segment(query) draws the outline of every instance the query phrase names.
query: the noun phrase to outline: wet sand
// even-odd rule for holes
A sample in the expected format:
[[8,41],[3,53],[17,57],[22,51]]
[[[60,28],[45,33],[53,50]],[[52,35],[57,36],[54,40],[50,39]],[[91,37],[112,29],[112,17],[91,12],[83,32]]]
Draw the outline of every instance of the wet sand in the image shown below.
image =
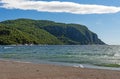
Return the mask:
[[38,64],[26,63],[20,62],[6,61],[0,60],[0,79],[120,79],[120,71],[105,70],[93,69],[81,68],[71,67],[63,66],[59,66],[44,64]]

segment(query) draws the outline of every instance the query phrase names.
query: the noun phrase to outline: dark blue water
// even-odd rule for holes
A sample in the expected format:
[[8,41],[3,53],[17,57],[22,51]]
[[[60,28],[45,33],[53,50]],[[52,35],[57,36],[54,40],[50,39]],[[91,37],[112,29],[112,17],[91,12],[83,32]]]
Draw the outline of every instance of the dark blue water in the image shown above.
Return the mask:
[[0,46],[0,58],[3,59],[13,60],[28,61],[38,63],[42,62],[45,63],[47,62],[55,64],[66,64],[67,62],[67,65],[81,64],[87,66],[85,67],[90,66],[92,67],[92,65],[95,66],[107,66],[112,65],[113,67],[117,65],[119,66],[120,64],[120,46],[116,46],[102,45],[41,45],[37,46],[33,45],[34,46]]

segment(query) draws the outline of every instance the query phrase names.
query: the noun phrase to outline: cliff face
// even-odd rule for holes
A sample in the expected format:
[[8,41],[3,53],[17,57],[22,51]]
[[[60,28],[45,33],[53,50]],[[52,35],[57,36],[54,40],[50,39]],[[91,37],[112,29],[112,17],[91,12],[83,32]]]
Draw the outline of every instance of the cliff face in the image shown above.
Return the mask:
[[[30,43],[37,44],[58,44],[79,45],[97,44],[106,44],[100,40],[96,34],[92,32],[85,26],[77,24],[72,24],[58,23],[51,21],[43,20],[39,20],[23,19],[18,19],[16,20],[9,20],[1,22],[0,23],[0,29],[1,27],[0,34],[0,44],[26,44],[24,43],[32,44]],[[4,39],[7,41],[12,41],[10,42],[5,42]],[[15,29],[16,31],[16,32],[14,31]],[[9,32],[10,34],[7,33]],[[21,41],[23,42],[18,42]],[[24,41],[23,39],[24,37]],[[18,34],[20,35],[17,35]],[[8,38],[10,39],[7,39]]]

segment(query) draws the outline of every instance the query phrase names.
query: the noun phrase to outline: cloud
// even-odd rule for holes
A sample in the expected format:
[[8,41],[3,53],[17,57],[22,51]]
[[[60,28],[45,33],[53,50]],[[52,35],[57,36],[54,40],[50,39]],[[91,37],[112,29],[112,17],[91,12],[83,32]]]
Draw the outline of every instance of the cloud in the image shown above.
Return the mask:
[[100,14],[111,13],[115,13],[120,12],[120,7],[110,6],[98,5],[82,4],[72,2],[68,2],[54,1],[37,0],[0,0],[0,4],[2,4],[0,7],[3,8],[10,9],[14,9],[29,10],[36,10],[42,12],[62,12],[76,14]]

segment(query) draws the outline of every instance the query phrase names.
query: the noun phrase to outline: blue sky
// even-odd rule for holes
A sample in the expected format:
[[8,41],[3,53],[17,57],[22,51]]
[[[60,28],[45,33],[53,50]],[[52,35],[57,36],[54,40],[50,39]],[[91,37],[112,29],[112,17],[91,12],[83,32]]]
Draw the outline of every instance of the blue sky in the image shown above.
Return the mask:
[[[97,33],[98,37],[104,41],[105,43],[115,45],[119,44],[120,46],[120,36],[119,38],[120,30],[120,0],[54,0],[55,1],[59,1],[59,2],[55,2],[52,4],[56,3],[56,4],[58,3],[58,5],[54,6],[54,8],[50,6],[52,5],[48,2],[54,1],[52,0],[32,0],[33,2],[39,1],[43,1],[43,2],[47,3],[48,6],[44,6],[44,9],[47,11],[44,11],[41,9],[34,7],[34,4],[28,5],[26,9],[24,9],[24,7],[20,5],[19,4],[22,4],[22,2],[21,2],[18,4],[16,2],[13,5],[14,1],[20,1],[20,0],[4,0],[0,0],[0,21],[8,20],[9,19],[26,18],[36,19],[45,20],[52,20],[57,22],[72,23],[76,23],[85,25],[92,31],[96,33]],[[79,8],[74,7],[74,5],[70,5],[71,3],[69,3],[70,1],[71,2],[76,5],[77,4],[83,4],[82,9],[83,11],[79,11],[81,10],[80,6]],[[90,11],[89,12],[83,7],[87,7],[83,5],[87,5],[91,7],[92,8],[89,8]],[[67,6],[67,9],[62,8],[60,6],[61,2],[68,2],[68,3],[68,5],[66,3],[62,3],[63,5],[64,6],[61,6],[66,8]],[[38,4],[38,7],[42,7],[41,6],[39,3],[34,3],[37,4]],[[95,8],[90,6],[97,5],[97,7]],[[56,6],[57,6],[57,10],[59,7],[59,11],[56,10]],[[9,4],[10,5],[5,5],[5,3]],[[107,6],[103,8],[102,8],[100,8],[104,6]],[[22,1],[24,2],[26,0],[21,0]],[[99,5],[103,5],[101,6],[99,8]],[[69,8],[71,10],[66,10]],[[70,8],[73,8],[73,10],[72,10]],[[74,13],[74,9],[76,9],[75,11]],[[110,8],[110,9],[108,8],[109,6]],[[84,10],[86,12],[83,12]],[[9,2],[11,1],[11,3]],[[88,7],[86,8],[88,9]],[[102,11],[100,10],[102,9]],[[93,9],[95,10],[92,10]],[[107,10],[108,9],[110,10]],[[53,12],[50,12],[51,11]],[[58,12],[55,12],[56,11]],[[90,12],[92,13],[89,13]]]

